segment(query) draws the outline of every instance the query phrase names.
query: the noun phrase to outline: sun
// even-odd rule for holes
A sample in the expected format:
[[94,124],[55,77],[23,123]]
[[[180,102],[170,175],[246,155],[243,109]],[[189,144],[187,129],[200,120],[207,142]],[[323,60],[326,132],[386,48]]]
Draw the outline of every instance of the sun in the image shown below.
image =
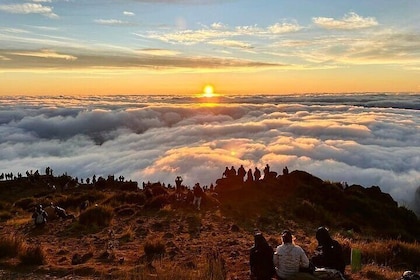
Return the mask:
[[209,98],[214,97],[214,87],[211,85],[206,85],[203,90],[203,97],[207,97]]

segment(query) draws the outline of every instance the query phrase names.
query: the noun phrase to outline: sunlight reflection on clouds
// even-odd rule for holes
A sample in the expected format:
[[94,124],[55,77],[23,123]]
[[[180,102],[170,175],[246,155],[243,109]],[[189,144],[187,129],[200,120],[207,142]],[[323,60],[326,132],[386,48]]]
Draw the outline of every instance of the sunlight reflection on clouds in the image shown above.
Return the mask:
[[56,174],[67,173],[80,179],[93,176],[121,175],[136,181],[159,181],[173,184],[177,175],[183,176],[185,183],[191,185],[195,183],[210,184],[220,177],[225,167],[244,165],[246,169],[263,166],[268,163],[274,171],[280,172],[286,164],[290,170],[298,169],[307,171],[325,180],[345,181],[365,186],[378,185],[400,202],[408,203],[420,181],[420,103],[418,95],[371,95],[317,96],[313,96],[222,97],[218,106],[206,107],[196,103],[194,98],[162,96],[68,97],[0,97],[0,172],[24,172],[31,169],[43,171],[46,166],[51,166]]

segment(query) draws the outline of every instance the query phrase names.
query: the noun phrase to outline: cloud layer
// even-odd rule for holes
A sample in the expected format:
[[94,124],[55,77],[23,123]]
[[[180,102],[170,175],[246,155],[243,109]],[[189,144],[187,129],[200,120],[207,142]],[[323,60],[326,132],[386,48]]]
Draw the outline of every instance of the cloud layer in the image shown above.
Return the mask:
[[113,174],[137,181],[159,181],[173,184],[177,175],[183,176],[185,183],[191,185],[195,183],[210,184],[220,177],[225,167],[243,165],[247,168],[262,167],[267,163],[279,173],[286,164],[290,170],[298,169],[307,171],[325,180],[344,181],[365,186],[378,185],[401,203],[409,205],[420,182],[420,101],[418,95],[342,95],[218,97],[218,104],[208,103],[200,98],[186,97],[153,96],[77,97],[0,97],[0,172],[22,172],[39,169],[42,173],[48,165],[52,167],[56,176],[65,172],[79,178]]

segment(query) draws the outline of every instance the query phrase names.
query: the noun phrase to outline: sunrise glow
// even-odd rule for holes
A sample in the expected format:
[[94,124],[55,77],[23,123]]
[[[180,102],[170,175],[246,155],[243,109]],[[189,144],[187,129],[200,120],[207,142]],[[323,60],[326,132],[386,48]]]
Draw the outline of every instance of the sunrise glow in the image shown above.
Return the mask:
[[[312,93],[420,92],[419,65],[420,57],[418,39],[420,1],[384,1],[382,9],[377,9],[367,1],[357,0],[324,5],[306,0],[304,11],[296,1],[270,0],[261,6],[252,1],[138,1],[126,0],[87,4],[73,1],[33,1],[29,3],[9,1],[0,4],[0,95],[171,95],[197,95],[208,97],[226,93],[233,95]],[[217,84],[217,91],[212,87]]]
[[214,87],[211,85],[207,85],[204,87],[203,96],[204,97],[205,97],[209,98],[214,97]]

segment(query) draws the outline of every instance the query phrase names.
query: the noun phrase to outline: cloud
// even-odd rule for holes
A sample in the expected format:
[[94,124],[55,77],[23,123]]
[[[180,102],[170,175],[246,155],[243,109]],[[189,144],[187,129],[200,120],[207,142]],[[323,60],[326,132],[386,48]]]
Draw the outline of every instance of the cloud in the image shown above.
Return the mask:
[[124,21],[116,19],[95,19],[94,22],[98,24],[104,25],[117,26],[124,26],[131,25],[133,24],[127,21]]
[[301,28],[297,23],[293,22],[276,23],[267,27],[263,28],[257,25],[229,27],[229,26],[220,22],[217,22],[203,28],[195,30],[193,29],[188,29],[174,32],[170,31],[169,32],[149,31],[144,37],[158,40],[169,43],[176,44],[192,45],[200,43],[207,43],[212,44],[215,40],[220,41],[234,41],[239,42],[238,40],[234,40],[234,38],[242,37],[246,36],[251,38],[254,37],[265,38],[271,40],[274,35],[280,35],[286,33],[298,32]]
[[124,11],[123,14],[123,15],[128,16],[135,16],[135,13],[133,12],[128,11]]
[[321,27],[328,29],[336,29],[349,30],[367,28],[373,27],[378,25],[377,20],[373,17],[366,17],[364,18],[353,12],[346,14],[342,19],[338,19],[323,17],[314,17],[312,20],[315,24]]
[[70,175],[83,178],[113,174],[137,181],[159,181],[173,184],[176,176],[181,175],[190,187],[195,183],[209,184],[220,178],[225,167],[244,165],[246,169],[270,165],[272,170],[280,172],[286,164],[291,171],[297,169],[307,171],[322,179],[366,186],[378,185],[401,204],[409,206],[420,183],[420,104],[416,95],[401,94],[397,95],[377,94],[349,95],[266,96],[220,97],[218,106],[204,106],[194,97],[131,96],[117,97],[2,97],[0,113],[0,171],[17,173],[32,169],[44,170],[46,166],[51,166],[57,175],[68,171]]
[[61,54],[52,50],[17,51],[13,50],[0,50],[0,56],[5,57],[0,62],[1,69],[59,69],[63,70],[68,69],[84,69],[88,68],[93,69],[137,69],[141,68],[152,69],[160,68],[161,69],[211,69],[215,70],[238,69],[252,69],[267,68],[284,67],[284,65],[259,62],[237,59],[227,59],[212,57],[187,57],[177,56],[175,51],[156,49],[146,49],[129,53],[111,54],[107,53],[89,54],[88,53],[80,54],[73,53]]
[[52,50],[49,50],[45,49],[35,52],[31,51],[11,52],[10,54],[12,55],[28,57],[48,58],[58,59],[71,60],[69,61],[75,60],[78,58],[72,55],[60,54]]
[[0,5],[0,11],[2,11],[15,14],[40,14],[47,17],[52,18],[58,18],[58,15],[53,12],[53,8],[49,6],[43,6],[42,4],[28,3],[24,3],[22,4],[16,4]]
[[178,51],[169,50],[165,49],[158,49],[149,48],[145,49],[142,49],[137,51],[138,53],[143,54],[151,55],[156,56],[174,56],[180,54],[180,52]]

